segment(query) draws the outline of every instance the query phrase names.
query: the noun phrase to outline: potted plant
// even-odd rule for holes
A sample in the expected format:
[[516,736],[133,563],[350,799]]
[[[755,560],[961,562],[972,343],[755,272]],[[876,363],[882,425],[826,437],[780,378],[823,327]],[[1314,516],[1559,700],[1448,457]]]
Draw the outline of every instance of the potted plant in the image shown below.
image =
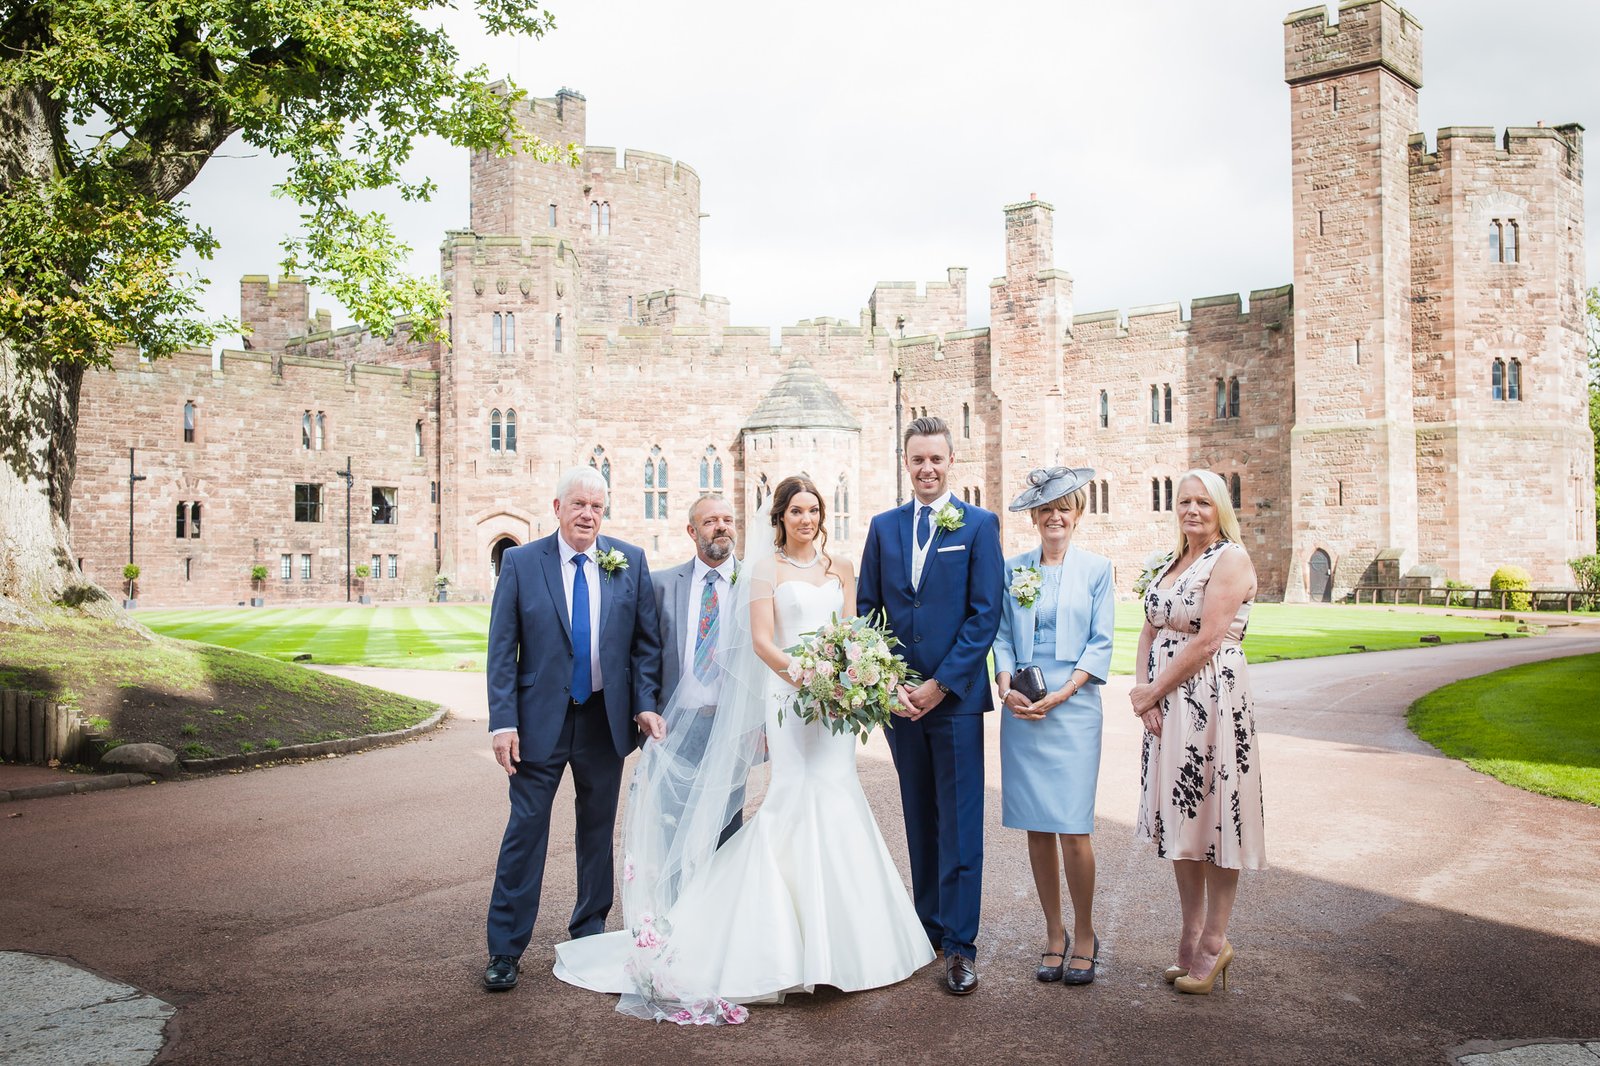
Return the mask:
[[448,590],[451,580],[446,574],[441,573],[436,576],[434,583],[437,602],[443,603],[448,601]]
[[354,569],[354,576],[362,590],[359,596],[359,604],[370,605],[372,601],[372,597],[364,592],[364,583],[371,575],[371,567],[367,564],[359,564]]
[[[253,589],[258,591],[262,589],[269,573],[267,566],[263,564],[256,564],[251,567],[250,576]],[[251,597],[250,602],[252,607],[259,607],[264,605],[264,597],[257,595]]]
[[136,592],[136,583],[141,573],[141,569],[137,564],[130,563],[123,566],[122,575],[127,584],[127,595],[123,605],[125,609],[132,609],[137,607]]

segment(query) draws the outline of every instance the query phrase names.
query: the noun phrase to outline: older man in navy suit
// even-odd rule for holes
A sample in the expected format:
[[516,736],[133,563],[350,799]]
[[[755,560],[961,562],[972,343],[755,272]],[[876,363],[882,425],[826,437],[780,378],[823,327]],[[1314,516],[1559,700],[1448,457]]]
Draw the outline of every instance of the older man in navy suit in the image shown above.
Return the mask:
[[868,532],[856,595],[861,614],[883,609],[908,663],[925,679],[914,689],[902,687],[902,708],[887,737],[900,782],[915,908],[933,945],[944,952],[946,987],[961,996],[976,989],[975,946],[980,910],[983,837],[984,765],[983,713],[993,708],[986,664],[1001,618],[1004,589],[1004,562],[996,514],[953,499],[946,484],[954,451],[950,432],[941,418],[914,419],[905,434],[905,464],[913,483],[914,501],[873,518]]
[[608,495],[607,483],[591,468],[574,468],[560,478],[554,505],[558,528],[555,534],[504,553],[490,617],[487,673],[493,752],[510,781],[510,814],[500,851],[487,920],[489,963],[483,981],[491,992],[514,988],[538,910],[553,799],[565,769],[570,765],[575,789],[577,900],[567,928],[574,938],[602,932],[614,895],[612,844],[624,759],[637,745],[641,731],[658,739],[666,733],[659,711],[661,655],[657,606],[645,557],[640,548],[599,535]]

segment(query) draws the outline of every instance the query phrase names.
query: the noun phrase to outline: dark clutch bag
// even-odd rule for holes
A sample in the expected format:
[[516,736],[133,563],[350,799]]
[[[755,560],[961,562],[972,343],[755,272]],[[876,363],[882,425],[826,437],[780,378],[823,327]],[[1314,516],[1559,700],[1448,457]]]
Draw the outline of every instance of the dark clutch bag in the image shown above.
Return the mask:
[[1031,702],[1038,702],[1048,694],[1043,673],[1040,667],[1031,665],[1017,669],[1013,674],[1011,679],[1012,689],[1018,692]]

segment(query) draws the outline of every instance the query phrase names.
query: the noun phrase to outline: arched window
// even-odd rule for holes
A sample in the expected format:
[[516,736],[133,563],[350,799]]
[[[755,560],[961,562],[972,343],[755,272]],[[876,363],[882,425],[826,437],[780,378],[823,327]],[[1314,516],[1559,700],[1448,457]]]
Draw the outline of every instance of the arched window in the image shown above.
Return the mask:
[[1241,481],[1239,473],[1232,473],[1229,479],[1230,500],[1233,507],[1237,510],[1242,506],[1241,487]]
[[973,503],[978,506],[982,507],[981,492],[981,487],[975,486],[973,488]]
[[324,413],[320,411],[316,413],[314,425],[314,450],[323,450],[326,442],[326,418]]
[[513,313],[506,313],[504,324],[504,344],[500,351],[505,352],[515,352],[516,348],[515,325],[515,318]]
[[1505,232],[1503,262],[1514,263],[1519,261],[1520,243],[1519,239],[1520,231],[1517,221],[1511,219]]
[[967,439],[971,439],[971,423],[970,406],[965,403],[962,405],[963,419],[963,437]]
[[1164,422],[1168,423],[1172,423],[1173,407],[1173,399],[1172,386],[1169,384],[1163,386],[1163,402]]
[[312,412],[308,410],[303,413],[302,422],[302,448],[308,450],[311,448],[312,440]]
[[971,503],[970,488],[966,487],[961,488],[962,500],[967,503]]
[[590,205],[590,225],[592,234],[598,235],[600,230],[600,206],[598,201],[592,201]]
[[493,312],[492,317],[492,323],[490,351],[496,353],[504,351],[503,342],[504,341],[502,316],[500,312]]
[[635,316],[635,306],[634,297],[630,295],[626,299],[626,318],[632,321]]
[[1173,487],[1172,479],[1170,477],[1163,479],[1164,499],[1164,507],[1163,509],[1170,512],[1173,508],[1173,497],[1172,493]]
[[1152,511],[1161,511],[1161,487],[1159,478],[1152,478],[1151,482],[1152,496]]
[[836,538],[843,540],[848,539],[850,535],[850,529],[849,518],[850,514],[849,493],[845,475],[841,473],[836,486],[833,503],[834,519],[834,534]]
[[502,425],[500,409],[492,409],[490,417],[490,452],[501,452],[501,433]]
[[1493,361],[1492,367],[1491,390],[1491,399],[1497,401],[1504,399],[1505,393],[1505,363],[1498,358]]
[[598,470],[606,484],[607,488],[606,503],[604,513],[605,518],[611,518],[611,465],[609,459],[605,457],[603,446],[596,446],[589,460],[589,466]]
[[190,539],[198,539],[201,534],[201,504],[197,501],[190,504]]
[[1102,514],[1110,514],[1108,482],[1105,480],[1101,480],[1100,485],[1101,509]]
[[653,458],[647,458],[644,465],[644,501],[645,517],[652,520],[655,516],[655,463]]
[[1109,420],[1109,400],[1107,390],[1100,390],[1099,397],[1099,425],[1101,429],[1108,428]]
[[1223,378],[1219,377],[1215,381],[1215,418],[1219,420],[1227,418],[1227,399],[1226,384]]
[[1521,401],[1522,397],[1521,368],[1520,360],[1512,358],[1508,367],[1506,385],[1506,399],[1510,401]]
[[699,486],[702,492],[707,492],[710,488],[710,463],[708,458],[703,457],[700,462],[699,479]]
[[176,513],[175,517],[176,531],[175,533],[176,539],[185,539],[187,536],[187,521],[188,507],[186,503],[179,501],[176,506]]
[[554,332],[554,351],[558,353],[562,352],[563,336],[563,318],[561,314],[555,315]]
[[665,519],[668,515],[667,492],[668,477],[667,464],[659,446],[653,446],[645,464],[645,518]]
[[420,419],[416,421],[414,428],[414,452],[415,456],[420,457],[424,454],[423,449],[423,423]]
[[558,218],[558,210],[556,204],[548,204],[548,225],[552,228],[556,227]]
[[1500,219],[1495,219],[1490,222],[1489,239],[1489,257],[1492,262],[1503,262],[1502,241],[1503,228]]
[[1150,422],[1154,425],[1161,425],[1161,390],[1159,386],[1150,385]]
[[505,414],[504,435],[504,451],[509,452],[517,452],[517,416],[515,410],[508,408]]
[[194,443],[196,439],[197,417],[196,405],[191,401],[184,403],[183,412],[183,443]]
[[1228,384],[1228,418],[1238,418],[1240,411],[1240,385],[1237,377],[1231,377]]
[[599,215],[600,235],[609,235],[611,222],[611,209],[608,201],[600,203]]
[[1088,500],[1088,512],[1095,515],[1099,512],[1098,501],[1098,493],[1096,488],[1092,482],[1089,487]]
[[720,490],[724,487],[723,474],[723,464],[719,455],[713,459],[713,487]]

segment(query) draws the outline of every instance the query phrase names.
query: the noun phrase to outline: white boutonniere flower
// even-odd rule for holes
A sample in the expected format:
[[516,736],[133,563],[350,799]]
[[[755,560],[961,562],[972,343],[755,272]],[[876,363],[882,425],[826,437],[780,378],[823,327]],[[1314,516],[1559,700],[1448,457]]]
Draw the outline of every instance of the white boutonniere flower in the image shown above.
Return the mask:
[[961,511],[951,503],[946,503],[934,516],[934,523],[938,529],[947,532],[953,532],[963,527],[964,521]]
[[597,559],[598,564],[607,577],[613,576],[619,572],[628,568],[628,562],[625,556],[620,550],[612,548],[598,554]]
[[1042,574],[1038,567],[1013,567],[1009,592],[1023,608],[1032,608],[1037,601],[1042,585]]
[[1142,597],[1150,586],[1173,560],[1174,555],[1172,551],[1155,550],[1147,555],[1141,566],[1141,573],[1134,583],[1133,589],[1137,596]]

